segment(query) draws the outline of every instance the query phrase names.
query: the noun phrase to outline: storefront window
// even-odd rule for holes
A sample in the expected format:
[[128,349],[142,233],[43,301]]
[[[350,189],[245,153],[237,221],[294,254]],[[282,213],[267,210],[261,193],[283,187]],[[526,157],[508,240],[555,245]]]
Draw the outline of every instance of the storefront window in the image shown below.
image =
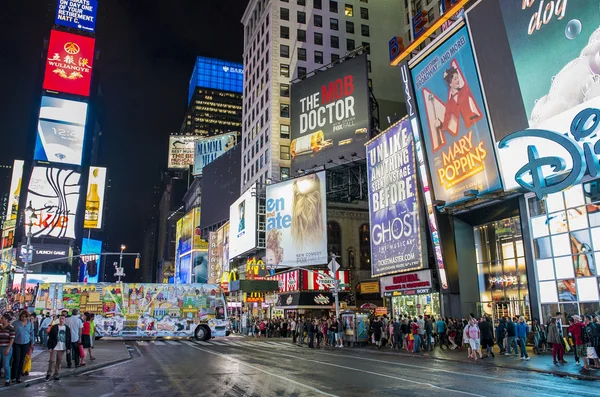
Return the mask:
[[576,186],[561,192],[549,195],[544,199],[530,198],[528,202],[530,221],[542,313],[544,317],[554,315],[556,311],[560,311],[566,316],[577,314],[590,314],[600,311],[600,296],[597,264],[600,259],[600,194],[598,180],[585,184]]
[[492,316],[494,320],[500,317],[511,316],[530,316],[525,254],[519,217],[513,217],[475,227],[474,232],[479,280],[479,288],[481,304],[481,312]]
[[393,317],[408,316],[411,318],[415,318],[421,315],[428,315],[437,318],[440,316],[440,304],[439,293],[431,293],[429,294],[418,295],[398,296],[392,297],[392,313]]

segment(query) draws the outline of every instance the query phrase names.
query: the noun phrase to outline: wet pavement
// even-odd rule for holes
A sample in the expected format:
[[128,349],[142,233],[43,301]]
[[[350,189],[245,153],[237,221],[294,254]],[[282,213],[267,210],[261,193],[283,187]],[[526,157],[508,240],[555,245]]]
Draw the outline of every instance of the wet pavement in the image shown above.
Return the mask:
[[207,342],[182,341],[127,342],[133,359],[102,369],[93,369],[78,375],[64,378],[59,382],[45,382],[6,391],[11,396],[56,396],[99,397],[122,396],[221,396],[225,397],[314,396],[422,396],[427,395],[446,396],[555,396],[559,395],[580,396],[599,396],[600,382],[582,380],[508,368],[459,361],[441,360],[367,349],[342,348],[310,349],[293,345],[286,340],[259,340],[231,337]]

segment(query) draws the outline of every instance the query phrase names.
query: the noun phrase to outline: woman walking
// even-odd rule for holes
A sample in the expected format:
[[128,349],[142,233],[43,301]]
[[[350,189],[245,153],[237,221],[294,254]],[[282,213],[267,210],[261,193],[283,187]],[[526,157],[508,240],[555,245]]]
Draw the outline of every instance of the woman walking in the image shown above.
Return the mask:
[[478,326],[477,322],[474,318],[470,318],[468,325],[465,327],[464,338],[464,342],[469,344],[469,349],[468,347],[469,354],[469,358],[473,358],[476,362],[478,360],[477,356],[479,355],[479,358],[482,358],[482,354],[480,348],[480,343],[481,337],[480,330]]
[[[88,355],[90,360],[96,360],[92,357],[91,330],[91,316],[89,312],[84,315],[84,321],[82,331],[82,344],[84,349],[88,349]],[[85,365],[85,360],[79,364],[81,365]]]
[[11,376],[16,383],[22,383],[21,377],[26,355],[34,341],[34,326],[29,320],[29,313],[25,310],[20,312],[18,319],[12,324],[15,329],[15,337],[13,347],[13,360]]
[[547,342],[552,345],[552,351],[553,361],[556,365],[560,360],[560,363],[568,363],[564,359],[564,350],[558,329],[556,317],[549,320],[548,327]]
[[533,319],[532,329],[534,336],[534,353],[539,354],[540,354],[540,344],[542,332],[542,329],[537,319]]

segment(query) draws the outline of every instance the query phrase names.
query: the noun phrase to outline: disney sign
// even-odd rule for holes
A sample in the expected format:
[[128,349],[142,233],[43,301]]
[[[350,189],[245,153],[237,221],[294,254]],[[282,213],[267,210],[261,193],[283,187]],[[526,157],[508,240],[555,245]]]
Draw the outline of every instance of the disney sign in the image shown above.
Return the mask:
[[[520,166],[519,170],[509,172],[519,186],[529,191],[534,192],[540,200],[549,194],[556,193],[581,183],[582,179],[587,174],[594,178],[600,174],[600,137],[597,130],[600,124],[600,109],[592,108],[586,108],[577,113],[571,121],[569,134],[561,134],[555,131],[540,129],[529,129],[512,133],[500,141],[498,145],[501,154],[503,170]],[[526,149],[526,156],[520,156],[513,148],[520,150]],[[518,161],[522,158],[526,159],[527,163],[523,165]]]

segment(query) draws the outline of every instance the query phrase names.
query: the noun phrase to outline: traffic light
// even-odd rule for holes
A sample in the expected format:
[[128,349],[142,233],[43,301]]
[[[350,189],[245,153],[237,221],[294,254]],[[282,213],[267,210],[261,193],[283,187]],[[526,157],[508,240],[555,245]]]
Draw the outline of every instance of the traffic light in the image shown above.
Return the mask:
[[138,255],[135,259],[135,269],[139,269],[140,267],[140,258]]

